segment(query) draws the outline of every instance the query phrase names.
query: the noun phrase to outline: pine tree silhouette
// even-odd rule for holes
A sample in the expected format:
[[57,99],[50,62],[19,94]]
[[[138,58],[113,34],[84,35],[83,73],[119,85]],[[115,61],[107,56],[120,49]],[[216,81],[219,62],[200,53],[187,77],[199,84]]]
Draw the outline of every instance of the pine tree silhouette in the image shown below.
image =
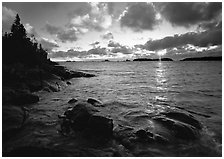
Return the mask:
[[16,38],[23,39],[27,37],[26,31],[23,25],[23,24],[20,23],[20,18],[18,14],[17,13],[16,18],[13,24],[12,25],[11,29],[12,35],[12,36]]
[[38,45],[37,41],[34,36],[30,38],[27,35],[26,30],[24,26],[20,21],[20,18],[18,14],[17,14],[15,18],[14,22],[11,27],[11,33],[5,33],[3,36],[3,63],[8,64],[18,63],[18,62],[28,66],[39,66],[43,64],[41,63],[49,63],[49,61],[47,58],[47,53],[40,44],[38,48]]

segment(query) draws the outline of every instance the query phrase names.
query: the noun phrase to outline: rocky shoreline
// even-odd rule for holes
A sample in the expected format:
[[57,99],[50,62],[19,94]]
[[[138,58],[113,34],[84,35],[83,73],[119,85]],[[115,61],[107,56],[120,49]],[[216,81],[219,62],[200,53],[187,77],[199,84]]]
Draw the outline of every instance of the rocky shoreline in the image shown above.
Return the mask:
[[25,67],[22,63],[19,63],[11,65],[3,65],[3,77],[2,100],[2,110],[3,122],[2,120],[3,125],[2,129],[3,141],[3,151],[7,142],[7,141],[14,137],[16,134],[24,129],[25,125],[29,119],[29,106],[35,103],[39,102],[41,92],[56,92],[60,91],[70,84],[69,79],[74,78],[78,78],[83,77],[87,78],[90,77],[94,77],[95,75],[82,72],[71,71],[62,66],[58,65],[57,63],[51,62],[50,64],[40,67],[33,68],[29,68]]
[[[5,75],[8,77],[18,75],[3,85],[3,132],[3,157],[7,156],[22,157],[26,156],[31,157],[36,157],[40,156],[45,157],[64,156],[75,157],[107,157],[112,156],[116,157],[121,156],[125,157],[132,156],[175,156],[169,153],[169,147],[173,150],[176,145],[184,143],[195,143],[200,142],[204,127],[191,113],[179,109],[154,112],[148,112],[140,108],[122,103],[117,102],[105,103],[93,98],[83,99],[72,98],[71,96],[66,99],[54,98],[64,89],[71,84],[68,79],[82,77],[94,77],[95,75],[89,74],[82,72],[69,71],[65,67],[57,65],[52,65],[53,69],[40,69],[36,68],[28,69],[21,68],[22,72],[19,71],[19,67],[12,66],[7,71],[3,68],[3,83]],[[208,149],[211,156],[220,156],[220,153],[213,150]],[[192,150],[191,156],[201,154],[196,150]],[[122,112],[125,114],[118,116],[117,112]],[[186,154],[179,154],[179,156],[189,156]],[[23,80],[16,80],[21,76]],[[208,154],[202,154],[202,156],[208,156]],[[164,155],[161,150],[166,151]],[[46,105],[51,102],[53,105]],[[40,71],[42,75],[40,79]],[[63,100],[60,102],[56,101]]]

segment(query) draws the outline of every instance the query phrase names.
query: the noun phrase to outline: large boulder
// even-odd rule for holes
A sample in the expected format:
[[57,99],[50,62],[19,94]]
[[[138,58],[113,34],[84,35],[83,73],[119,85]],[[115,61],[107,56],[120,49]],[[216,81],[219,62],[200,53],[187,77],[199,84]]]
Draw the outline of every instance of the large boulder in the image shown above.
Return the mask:
[[61,126],[62,131],[66,132],[64,133],[69,133],[71,129],[73,132],[79,131],[84,132],[91,136],[111,137],[113,133],[113,120],[106,117],[102,115],[98,109],[94,108],[95,107],[91,104],[85,101],[77,101],[75,102],[69,102],[71,106],[72,103],[73,105],[74,106],[68,108],[65,112],[63,116],[58,116],[63,119]]

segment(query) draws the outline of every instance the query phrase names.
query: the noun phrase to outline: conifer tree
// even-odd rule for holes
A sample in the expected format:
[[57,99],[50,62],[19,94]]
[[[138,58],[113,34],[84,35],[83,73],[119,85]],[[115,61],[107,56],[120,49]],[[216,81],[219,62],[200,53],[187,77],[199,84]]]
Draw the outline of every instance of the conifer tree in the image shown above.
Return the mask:
[[13,24],[12,25],[11,30],[13,37],[21,39],[22,37],[22,39],[26,38],[27,34],[26,36],[26,31],[23,25],[23,24],[20,23],[20,18],[18,14],[17,13],[16,18]]

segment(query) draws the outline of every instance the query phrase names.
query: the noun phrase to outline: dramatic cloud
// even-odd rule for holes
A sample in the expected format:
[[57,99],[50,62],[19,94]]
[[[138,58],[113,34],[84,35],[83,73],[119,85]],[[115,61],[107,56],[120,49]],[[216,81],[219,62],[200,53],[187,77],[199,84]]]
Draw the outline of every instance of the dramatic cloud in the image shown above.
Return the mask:
[[78,29],[83,29],[83,27],[86,31],[93,30],[102,31],[100,30],[106,29],[110,27],[112,23],[112,18],[110,14],[108,12],[108,7],[107,3],[93,3],[95,2],[89,3],[89,5],[90,9],[86,10],[78,9],[75,10],[72,18],[67,26],[71,28],[72,27],[74,27]]
[[164,3],[154,3],[157,9],[163,17],[170,22],[175,26],[181,26],[188,27],[192,25],[200,23],[200,22],[213,20],[215,18],[221,13],[222,9],[222,3],[218,2],[213,3],[213,2],[209,3],[205,3],[185,2],[175,2],[169,3],[171,2],[166,2]]
[[78,51],[71,49],[67,51],[59,51],[50,53],[49,56],[51,58],[72,58],[76,57],[81,58],[79,57],[84,57],[88,54],[87,53],[86,51]]
[[120,53],[127,54],[131,54],[132,52],[131,48],[130,48],[126,46],[124,46],[118,43],[111,40],[110,39],[108,46],[109,47],[111,47],[110,51],[113,53]]
[[61,29],[58,27],[52,25],[48,23],[46,23],[45,28],[48,33],[52,35],[56,35],[59,31],[60,32]]
[[152,40],[148,41],[145,45],[139,46],[139,47],[154,51],[155,50],[160,50],[164,49],[177,47],[182,46],[189,44],[200,47],[206,47],[216,45],[221,45],[222,43],[222,31],[219,27],[214,28],[214,29],[202,32],[197,33],[193,32],[190,32],[185,34],[177,35],[166,37],[162,39],[158,40]]
[[79,7],[73,10],[68,13],[68,16],[72,18],[76,16],[83,16],[87,14],[91,11],[92,8],[90,3],[84,2],[78,2],[76,3],[78,6]]
[[30,36],[35,36],[37,39],[39,36],[36,31],[35,28],[28,23],[27,22],[24,26],[29,37]]
[[2,30],[5,32],[9,32],[11,29],[11,27],[14,21],[16,16],[16,12],[12,10],[7,8],[8,7],[3,6],[2,9]]
[[35,38],[36,41],[42,45],[42,47],[48,51],[50,51],[55,48],[59,47],[59,45],[54,40],[50,40],[46,38],[40,37],[40,36],[35,29],[35,28],[28,23],[27,22],[24,26],[26,30],[27,34],[31,39],[34,38]]
[[49,51],[50,51],[55,48],[60,46],[55,42],[55,41],[47,39],[48,38],[41,38],[39,42],[40,42],[43,48]]
[[112,33],[108,31],[103,35],[101,35],[102,38],[106,40],[110,40],[114,38]]
[[79,33],[76,28],[73,28],[65,29],[51,25],[52,24],[47,23],[45,26],[45,30],[50,34],[52,35],[56,35],[56,36],[60,41],[64,43],[67,42],[72,42],[77,41],[78,37],[77,39],[77,34],[79,34]]
[[89,55],[107,55],[107,51],[106,48],[102,48],[98,47],[97,48],[91,49],[86,53]]
[[152,4],[150,4],[141,2],[139,3],[134,3],[128,7],[123,16],[121,17],[120,22],[121,26],[124,27],[124,26],[127,27],[131,28],[135,31],[146,30],[153,30],[156,24],[158,24],[158,19],[157,21],[156,14],[157,14]]
[[108,55],[108,53],[106,49],[107,48],[102,48],[98,47],[98,48],[91,49],[87,51],[79,51],[71,49],[67,51],[61,51],[53,52],[50,54],[49,55],[50,58],[60,58],[67,59],[80,58],[78,59],[86,58],[94,56],[98,56],[98,57],[106,55]]

